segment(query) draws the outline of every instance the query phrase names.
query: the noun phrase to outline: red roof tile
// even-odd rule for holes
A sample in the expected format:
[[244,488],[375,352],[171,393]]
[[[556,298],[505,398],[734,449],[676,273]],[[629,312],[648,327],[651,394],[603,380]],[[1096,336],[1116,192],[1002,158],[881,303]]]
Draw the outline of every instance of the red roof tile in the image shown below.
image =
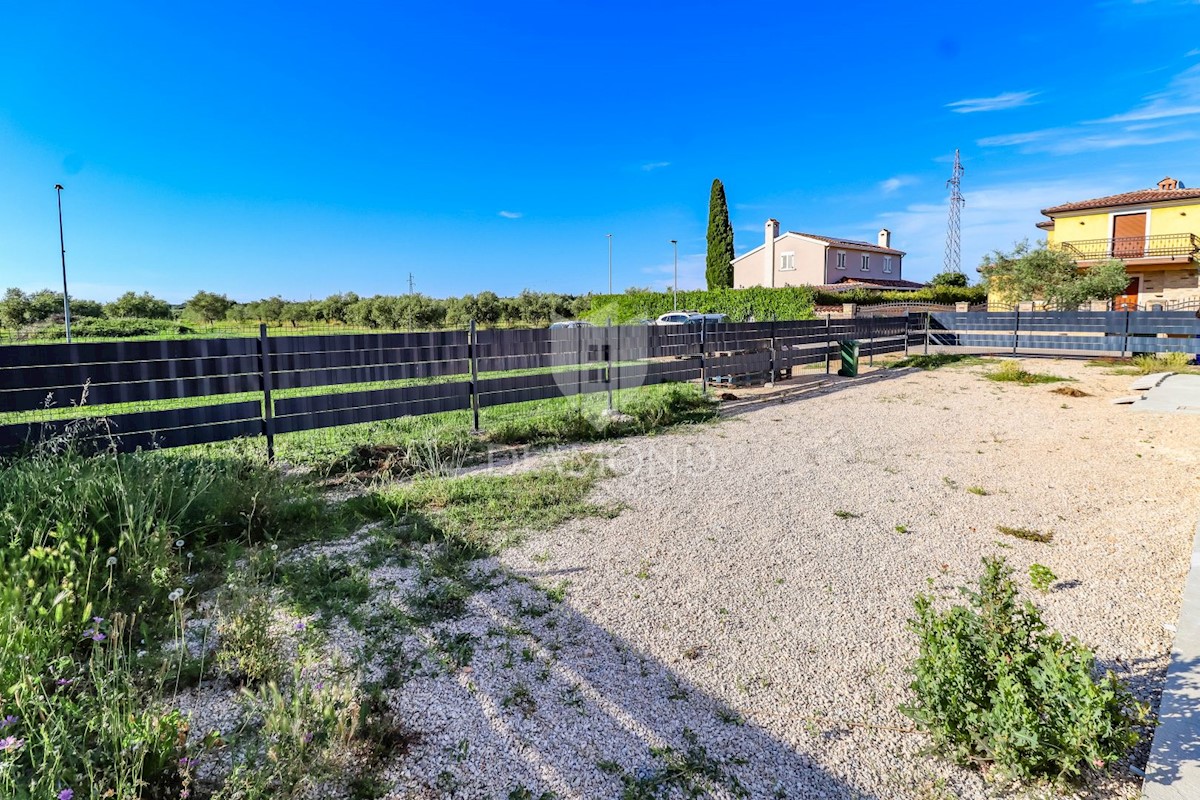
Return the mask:
[[1048,216],[1074,211],[1156,203],[1177,200],[1200,199],[1200,189],[1159,189],[1155,188],[1135,191],[1088,200],[1068,203],[1043,209],[1041,213]]

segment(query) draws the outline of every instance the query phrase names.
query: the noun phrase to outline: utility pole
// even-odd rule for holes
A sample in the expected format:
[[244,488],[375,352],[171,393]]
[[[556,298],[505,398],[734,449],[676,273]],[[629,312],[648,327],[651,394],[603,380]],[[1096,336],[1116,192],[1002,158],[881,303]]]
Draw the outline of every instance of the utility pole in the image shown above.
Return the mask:
[[411,296],[414,292],[414,277],[412,272],[409,272],[408,277],[408,281],[409,293]]
[[60,232],[60,247],[61,251],[64,303],[64,314],[66,337],[66,342],[71,343],[71,324],[69,298],[67,283],[67,278],[65,258],[65,241],[63,233],[62,211],[61,200],[61,192],[64,187],[60,184],[55,184],[58,206],[58,216]]
[[674,267],[673,290],[673,310],[678,310],[677,295],[678,271],[678,255],[677,240],[670,240],[674,250]]
[[944,272],[951,273],[961,273],[961,210],[965,203],[965,199],[961,193],[961,181],[964,169],[961,163],[959,150],[956,148],[952,173],[952,177],[947,182],[947,186],[951,189],[949,214],[944,257]]
[[613,292],[612,267],[612,233],[607,233],[606,237],[608,241],[608,293],[610,296]]

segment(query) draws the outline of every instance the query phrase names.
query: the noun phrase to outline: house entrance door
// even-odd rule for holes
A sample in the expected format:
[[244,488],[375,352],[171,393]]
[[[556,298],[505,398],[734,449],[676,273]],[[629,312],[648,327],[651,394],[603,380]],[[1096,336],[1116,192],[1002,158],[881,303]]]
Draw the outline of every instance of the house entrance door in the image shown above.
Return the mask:
[[1113,305],[1113,310],[1118,311],[1136,311],[1138,307],[1140,283],[1140,277],[1132,277],[1128,285],[1125,290],[1114,298]]

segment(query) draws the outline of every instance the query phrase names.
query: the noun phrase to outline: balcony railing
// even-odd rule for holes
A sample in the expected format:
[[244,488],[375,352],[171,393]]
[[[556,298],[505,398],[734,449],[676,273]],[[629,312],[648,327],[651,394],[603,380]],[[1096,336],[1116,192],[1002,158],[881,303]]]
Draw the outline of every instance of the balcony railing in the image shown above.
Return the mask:
[[1143,258],[1174,258],[1186,259],[1195,258],[1200,252],[1200,238],[1193,233],[1155,235],[1140,237],[1122,237],[1065,242],[1061,244],[1062,249],[1071,254],[1076,260],[1085,261],[1116,258],[1125,260]]

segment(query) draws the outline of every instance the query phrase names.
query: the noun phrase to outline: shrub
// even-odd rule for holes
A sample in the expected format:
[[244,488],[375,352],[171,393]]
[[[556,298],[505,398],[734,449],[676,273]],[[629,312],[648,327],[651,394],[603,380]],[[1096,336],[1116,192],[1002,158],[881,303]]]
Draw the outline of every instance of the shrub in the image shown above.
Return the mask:
[[[107,338],[122,339],[143,336],[163,337],[185,335],[193,332],[190,327],[173,321],[160,319],[126,318],[89,318],[73,319],[71,327],[72,339],[100,339]],[[59,318],[51,321],[28,326],[19,330],[16,338],[25,339],[35,339],[58,340],[65,339],[66,332],[63,321]]]
[[1141,374],[1149,374],[1170,371],[1184,371],[1192,364],[1193,358],[1192,354],[1177,352],[1150,354],[1137,355],[1132,358],[1131,364],[1135,371]]
[[1043,593],[1047,593],[1057,577],[1049,568],[1041,564],[1035,563],[1030,565],[1029,570],[1029,577],[1034,588]]
[[1028,386],[1029,385],[1066,381],[1067,379],[1060,376],[1030,372],[1022,368],[1018,361],[1004,361],[994,370],[986,374],[987,379],[998,382],[1013,382]]
[[922,593],[914,601],[915,616],[908,623],[918,639],[919,655],[911,669],[914,704],[900,709],[933,737],[935,746],[961,763],[993,766],[999,775],[1015,779],[1047,778],[1058,781],[1079,779],[1120,759],[1140,739],[1136,728],[1145,722],[1149,707],[1135,701],[1125,686],[1109,671],[1097,678],[1094,654],[1084,644],[1046,629],[1036,605],[1019,602],[1011,570],[1002,559],[986,558],[977,590],[961,589],[969,603],[938,612],[931,597]]

